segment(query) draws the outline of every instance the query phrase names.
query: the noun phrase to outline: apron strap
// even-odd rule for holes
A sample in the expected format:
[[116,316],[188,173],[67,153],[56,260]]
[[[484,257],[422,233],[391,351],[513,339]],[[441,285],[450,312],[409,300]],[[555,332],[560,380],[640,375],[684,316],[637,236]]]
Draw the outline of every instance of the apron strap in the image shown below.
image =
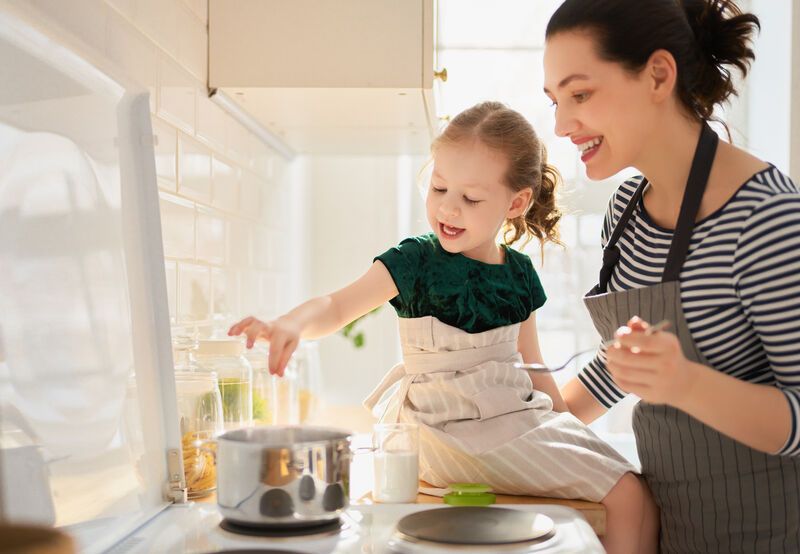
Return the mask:
[[676,226],[662,277],[662,282],[677,281],[688,253],[696,219],[707,184],[719,140],[718,135],[704,122],[691,167]]
[[[688,253],[697,215],[711,170],[719,139],[716,133],[708,126],[707,122],[703,122],[701,132],[695,152],[681,205],[678,219],[664,269],[661,282],[677,281]],[[607,292],[611,276],[620,256],[617,244],[625,229],[648,184],[647,179],[643,179],[628,203],[622,215],[615,226],[611,236],[603,252],[603,265],[600,272],[598,292],[603,293]]]
[[614,268],[618,262],[620,255],[619,248],[616,246],[628,223],[645,190],[649,183],[646,178],[644,178],[629,201],[622,215],[613,230],[612,234],[603,250],[603,263],[600,272],[599,288],[601,292],[606,292]]

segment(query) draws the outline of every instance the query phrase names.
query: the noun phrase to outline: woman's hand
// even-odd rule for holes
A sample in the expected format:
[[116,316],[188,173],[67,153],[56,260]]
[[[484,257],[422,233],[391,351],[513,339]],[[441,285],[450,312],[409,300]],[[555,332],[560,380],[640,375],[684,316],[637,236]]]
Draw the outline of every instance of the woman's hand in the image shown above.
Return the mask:
[[667,332],[658,332],[648,335],[644,332],[650,325],[636,316],[625,326],[618,329],[615,335],[616,341],[606,352],[608,369],[614,380],[623,390],[635,394],[649,403],[676,405],[689,394],[695,381],[695,365],[684,357],[677,335]]
[[301,332],[300,326],[289,318],[282,317],[271,321],[265,322],[253,317],[248,317],[233,325],[228,332],[228,336],[236,336],[244,334],[247,338],[246,345],[248,349],[252,348],[256,340],[263,339],[270,343],[268,364],[270,373],[283,376],[287,364],[292,354],[298,346]]

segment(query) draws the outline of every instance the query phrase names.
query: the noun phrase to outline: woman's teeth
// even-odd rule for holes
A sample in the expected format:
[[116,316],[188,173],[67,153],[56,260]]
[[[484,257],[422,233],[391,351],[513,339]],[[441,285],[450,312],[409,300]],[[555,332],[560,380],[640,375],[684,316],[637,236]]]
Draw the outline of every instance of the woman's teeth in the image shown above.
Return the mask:
[[586,153],[590,149],[600,145],[604,139],[602,137],[598,137],[591,140],[585,142],[578,145],[577,146],[582,154]]

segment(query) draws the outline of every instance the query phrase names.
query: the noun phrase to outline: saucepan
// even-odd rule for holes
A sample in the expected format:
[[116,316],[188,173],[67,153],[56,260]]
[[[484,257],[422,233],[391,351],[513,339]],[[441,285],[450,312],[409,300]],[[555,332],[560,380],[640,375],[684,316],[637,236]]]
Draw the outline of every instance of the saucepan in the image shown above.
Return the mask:
[[219,436],[217,447],[217,495],[220,512],[227,520],[242,525],[269,527],[313,526],[336,520],[349,504],[349,477],[351,457],[351,434],[343,430],[333,428],[301,425],[260,427],[235,430]]

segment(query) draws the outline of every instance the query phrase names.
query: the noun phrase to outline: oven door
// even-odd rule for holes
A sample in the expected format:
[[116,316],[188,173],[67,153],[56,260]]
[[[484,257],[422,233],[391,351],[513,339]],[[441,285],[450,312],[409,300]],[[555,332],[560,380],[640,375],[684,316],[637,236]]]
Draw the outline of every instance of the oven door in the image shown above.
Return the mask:
[[148,98],[146,91],[100,69],[103,60],[88,59],[47,14],[30,3],[0,3],[0,147],[0,469],[0,516],[9,522],[46,524],[68,529],[82,552],[102,552],[167,505],[168,452],[179,447],[164,269]]

